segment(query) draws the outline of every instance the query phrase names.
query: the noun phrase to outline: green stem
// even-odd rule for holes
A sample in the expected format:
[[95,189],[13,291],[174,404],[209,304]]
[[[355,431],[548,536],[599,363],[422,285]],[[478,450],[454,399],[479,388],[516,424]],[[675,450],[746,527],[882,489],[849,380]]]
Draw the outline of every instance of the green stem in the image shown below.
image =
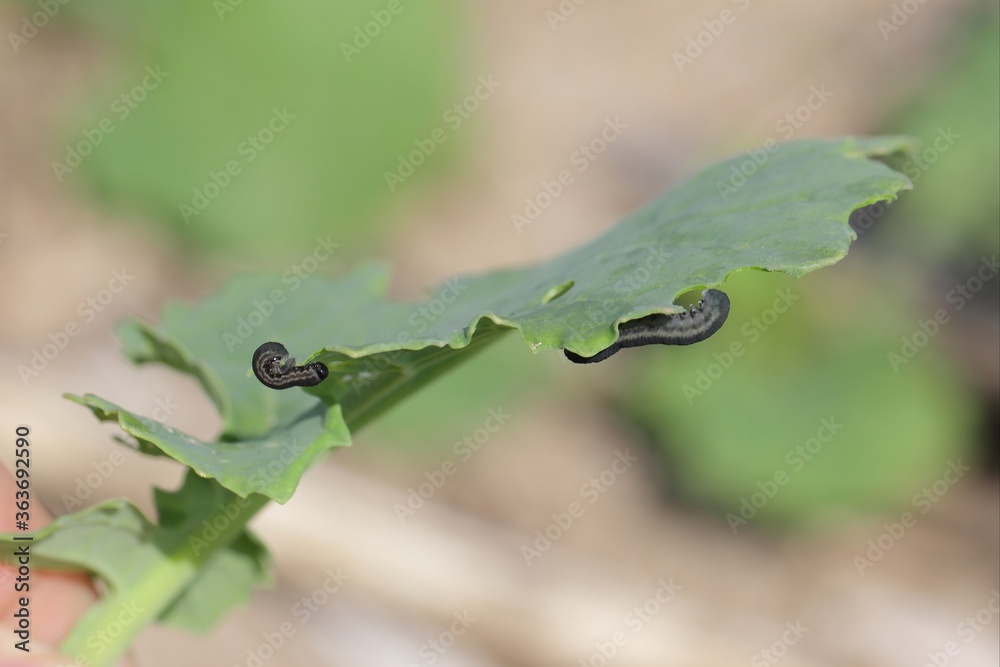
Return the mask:
[[[169,545],[158,544],[166,556],[145,568],[130,572],[125,583],[102,597],[74,627],[61,646],[63,654],[88,667],[109,667],[124,654],[144,627],[155,620],[186,590],[208,558],[241,535],[248,523],[269,501],[265,496],[255,494],[235,518],[225,515],[223,523],[226,527],[210,545],[195,552],[188,542],[203,521],[191,521],[185,529],[172,535]],[[412,365],[403,367],[403,372],[375,390],[342,402],[343,416],[352,433],[421,387],[496,341],[506,329],[484,326],[469,345],[461,349],[429,350],[427,355]],[[222,514],[222,509],[206,517],[210,525],[216,525],[214,518]],[[227,500],[238,500],[234,493],[223,491],[230,496]]]
[[388,378],[371,390],[359,396],[343,395],[339,397],[345,420],[352,434],[417,390],[423,387],[455,366],[466,361],[500,338],[508,329],[484,325],[467,347],[455,349],[446,347],[438,349],[432,348],[423,350],[425,356],[400,368],[399,375],[386,374]]
[[[81,665],[92,667],[107,667],[115,663],[128,649],[140,631],[148,624],[156,620],[190,584],[205,561],[241,534],[249,521],[269,501],[265,496],[253,495],[237,516],[224,515],[221,508],[207,518],[212,525],[219,525],[213,519],[218,516],[227,524],[215,540],[195,553],[186,538],[173,542],[176,546],[154,565],[129,574],[128,580],[135,584],[126,586],[127,591],[113,591],[102,597],[74,627],[61,646],[61,651]],[[195,534],[192,530],[185,537]]]

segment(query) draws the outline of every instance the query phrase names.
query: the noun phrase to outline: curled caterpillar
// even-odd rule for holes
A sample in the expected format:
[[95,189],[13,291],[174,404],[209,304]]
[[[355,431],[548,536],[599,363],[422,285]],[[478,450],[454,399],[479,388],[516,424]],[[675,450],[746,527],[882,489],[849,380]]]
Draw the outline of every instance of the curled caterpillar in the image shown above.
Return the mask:
[[267,342],[257,348],[252,359],[252,368],[255,375],[260,382],[268,387],[279,390],[297,386],[308,387],[317,385],[328,377],[329,371],[325,364],[317,362],[296,366],[294,358],[290,358],[287,350],[282,344],[275,342]]
[[708,338],[721,328],[728,316],[730,308],[730,300],[724,292],[713,289],[707,289],[702,292],[702,300],[688,311],[670,315],[654,314],[622,324],[619,331],[619,337],[614,344],[590,357],[583,357],[568,350],[564,350],[565,356],[574,363],[592,363],[602,361],[624,348],[654,344],[673,345],[687,345],[699,342]]

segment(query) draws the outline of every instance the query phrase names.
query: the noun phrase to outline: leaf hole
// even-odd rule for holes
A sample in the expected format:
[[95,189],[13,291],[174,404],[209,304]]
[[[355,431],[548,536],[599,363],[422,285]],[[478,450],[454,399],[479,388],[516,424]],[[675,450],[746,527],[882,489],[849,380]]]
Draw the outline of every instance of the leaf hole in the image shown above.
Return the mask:
[[571,280],[552,288],[542,297],[542,304],[546,304],[562,296],[570,290],[575,285],[575,281]]
[[692,306],[696,306],[702,298],[702,294],[703,288],[699,287],[685,292],[678,296],[675,300],[676,304],[685,308],[689,310]]

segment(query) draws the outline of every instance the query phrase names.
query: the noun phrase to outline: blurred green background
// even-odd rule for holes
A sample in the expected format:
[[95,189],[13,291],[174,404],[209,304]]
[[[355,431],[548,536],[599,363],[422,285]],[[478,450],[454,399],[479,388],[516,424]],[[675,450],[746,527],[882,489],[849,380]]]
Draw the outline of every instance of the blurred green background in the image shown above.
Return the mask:
[[[335,232],[338,239],[372,252],[384,225],[379,223],[390,194],[377,176],[397,168],[397,156],[413,150],[413,140],[436,122],[460,87],[463,20],[459,3],[406,3],[405,12],[391,13],[380,0],[344,3],[306,2],[231,5],[184,0],[180,2],[100,2],[68,4],[65,10],[82,27],[116,46],[112,71],[99,90],[90,93],[66,120],[71,136],[110,117],[117,125],[82,164],[80,182],[111,204],[144,210],[154,224],[166,225],[179,241],[205,251],[235,253],[255,259],[315,244],[315,237]],[[134,103],[118,100],[143,82],[146,66],[163,71],[162,81],[149,81]],[[239,173],[226,175],[226,166],[235,162]],[[439,152],[453,152],[446,143]]]

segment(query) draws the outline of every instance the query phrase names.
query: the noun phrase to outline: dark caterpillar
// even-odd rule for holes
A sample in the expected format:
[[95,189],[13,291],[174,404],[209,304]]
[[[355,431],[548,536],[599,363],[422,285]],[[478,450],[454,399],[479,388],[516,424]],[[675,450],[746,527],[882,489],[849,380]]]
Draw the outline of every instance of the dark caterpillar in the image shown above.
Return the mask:
[[294,358],[290,358],[287,350],[282,344],[275,342],[267,342],[257,348],[252,359],[252,368],[255,375],[260,382],[273,389],[284,389],[297,386],[308,387],[317,385],[328,377],[329,371],[325,364],[316,362],[296,367]]
[[564,350],[566,357],[574,363],[592,363],[602,361],[624,348],[654,344],[675,345],[687,345],[699,342],[708,338],[721,328],[728,316],[730,308],[729,298],[724,292],[713,289],[705,289],[702,294],[702,300],[688,311],[670,315],[654,314],[622,324],[619,331],[619,337],[614,344],[590,357],[583,357],[568,350]]

